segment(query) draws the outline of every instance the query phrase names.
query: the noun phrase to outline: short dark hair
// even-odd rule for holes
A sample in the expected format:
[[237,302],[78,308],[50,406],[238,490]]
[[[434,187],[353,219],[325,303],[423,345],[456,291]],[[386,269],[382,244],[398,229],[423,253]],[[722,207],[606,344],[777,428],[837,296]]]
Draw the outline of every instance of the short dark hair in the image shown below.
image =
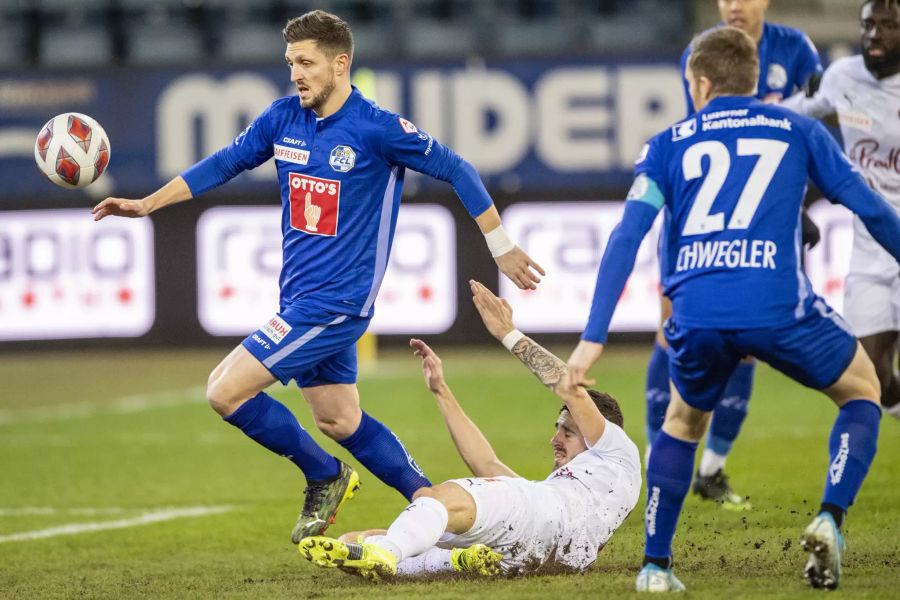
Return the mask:
[[900,10],[900,0],[865,0],[860,7],[860,13],[864,7],[870,4],[881,5],[888,9],[892,11],[896,11]]
[[[620,427],[623,427],[624,419],[619,405],[615,398],[609,394],[592,389],[586,389],[589,395],[603,416],[609,421]],[[560,413],[569,409],[564,405],[560,408]]]
[[313,10],[288,21],[283,30],[283,40],[288,44],[308,40],[313,40],[321,50],[331,57],[341,53],[347,53],[352,59],[353,51],[353,42],[351,28],[346,22],[336,15],[320,10]]
[[726,26],[709,31],[695,37],[691,44],[691,52],[688,63],[695,79],[704,76],[711,82],[713,91],[720,95],[734,95],[751,96],[755,93],[759,76],[759,61],[756,43],[747,33],[734,27]]

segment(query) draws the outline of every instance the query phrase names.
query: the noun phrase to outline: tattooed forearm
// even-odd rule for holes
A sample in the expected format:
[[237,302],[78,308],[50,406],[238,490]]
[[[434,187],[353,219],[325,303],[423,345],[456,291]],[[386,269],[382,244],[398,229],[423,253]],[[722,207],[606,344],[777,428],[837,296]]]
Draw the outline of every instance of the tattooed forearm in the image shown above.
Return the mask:
[[519,358],[532,373],[549,389],[554,390],[567,370],[567,364],[530,338],[526,336],[517,342],[512,349],[512,354]]

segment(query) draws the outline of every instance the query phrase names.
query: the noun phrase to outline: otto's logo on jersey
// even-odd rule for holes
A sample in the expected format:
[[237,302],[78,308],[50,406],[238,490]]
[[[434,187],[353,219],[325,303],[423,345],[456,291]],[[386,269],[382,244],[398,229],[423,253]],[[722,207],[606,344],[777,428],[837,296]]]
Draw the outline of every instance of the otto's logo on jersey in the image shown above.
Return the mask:
[[275,314],[260,330],[277,345],[283,340],[285,336],[289,334],[292,329],[282,318]]
[[306,150],[302,150],[286,146],[275,144],[273,147],[273,154],[275,159],[302,165],[308,164],[310,152]]
[[292,228],[312,235],[335,236],[337,231],[340,195],[340,181],[320,178],[294,173],[289,173],[289,182],[290,222]]
[[355,165],[356,155],[354,150],[348,146],[340,145],[331,150],[329,159],[329,163],[333,170],[344,173],[350,171]]
[[691,119],[678,124],[672,127],[672,141],[679,141],[693,136],[697,130],[697,124],[696,119]]
[[403,118],[399,118],[399,122],[403,130],[408,134],[413,134],[419,132],[415,125],[411,122]]

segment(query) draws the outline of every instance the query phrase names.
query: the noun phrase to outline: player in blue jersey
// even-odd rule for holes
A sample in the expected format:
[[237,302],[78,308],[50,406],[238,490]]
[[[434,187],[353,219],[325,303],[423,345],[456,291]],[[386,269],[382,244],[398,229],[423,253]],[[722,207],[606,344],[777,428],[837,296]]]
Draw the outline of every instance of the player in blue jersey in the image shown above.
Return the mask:
[[569,362],[570,384],[591,385],[585,374],[602,354],[612,313],[633,265],[640,242],[663,207],[665,220],[661,241],[661,271],[665,294],[672,300],[673,313],[663,328],[670,347],[671,401],[663,427],[653,444],[647,471],[644,566],[637,578],[638,591],[675,591],[685,589],[672,572],[672,542],[680,509],[690,486],[696,448],[729,379],[744,356],[755,356],[808,387],[824,391],[840,408],[829,442],[830,461],[821,510],[804,532],[800,543],[812,553],[804,573],[812,586],[832,589],[838,585],[843,541],[841,529],[845,513],[854,500],[875,454],[881,415],[878,380],[871,361],[844,321],[813,290],[801,266],[800,213],[808,176],[828,198],[855,212],[878,243],[900,262],[900,219],[895,211],[866,185],[821,124],[782,107],[767,105],[753,98],[759,63],[752,37],[735,28],[724,26],[694,40],[688,70],[691,94],[699,112],[650,140],[636,163],[636,176],[622,220],[612,234],[600,265],[589,322]]
[[[766,103],[778,103],[811,83],[814,87],[821,77],[823,69],[818,52],[811,40],[800,30],[779,24],[767,22],[765,16],[771,0],[717,0],[719,13],[724,25],[735,27],[744,31],[756,41],[760,66],[760,71],[755,96]],[[683,77],[684,93],[688,116],[695,112],[695,106],[690,95],[686,71],[690,50],[688,46],[681,56],[681,69]]]
[[192,198],[274,158],[281,192],[283,248],[280,307],[271,319],[234,349],[211,373],[206,394],[212,408],[228,422],[271,451],[289,459],[301,469],[307,481],[304,505],[291,536],[293,541],[325,531],[341,505],[359,486],[358,474],[319,446],[288,409],[262,390],[274,383],[295,381],[310,406],[318,429],[339,443],[374,474],[409,499],[417,489],[431,484],[393,432],[359,408],[355,343],[368,326],[391,249],[406,167],[451,183],[469,213],[475,219],[500,270],[522,289],[535,287],[544,271],[505,235],[497,211],[473,166],[408,121],[369,102],[349,81],[354,42],[349,26],[335,15],[314,10],[288,22],[283,33],[286,46],[285,59],[298,94],[276,100],[226,147],[186,170],[156,192],[140,200],[107,198],[93,208],[96,221],[110,215],[139,218],[169,205]]
[[[765,102],[775,103],[807,85],[814,85],[821,77],[822,67],[818,52],[807,36],[799,30],[765,21],[769,0],[718,0],[718,8],[722,23],[743,30],[757,42],[760,73],[755,94],[757,98]],[[753,384],[755,361],[748,358],[740,364],[723,392],[723,399],[715,409],[705,447],[693,484],[693,491],[704,498],[720,502],[724,508],[739,510],[751,508],[746,499],[732,490],[724,471],[726,461],[746,417]],[[661,427],[669,401],[669,380],[667,346],[661,327],[647,369],[646,389],[648,450]],[[689,93],[685,70],[690,50],[688,47],[680,58],[688,116],[696,112]],[[813,246],[818,240],[819,234],[817,228],[804,212],[804,243]],[[671,303],[663,296],[661,310],[661,324],[671,313]]]

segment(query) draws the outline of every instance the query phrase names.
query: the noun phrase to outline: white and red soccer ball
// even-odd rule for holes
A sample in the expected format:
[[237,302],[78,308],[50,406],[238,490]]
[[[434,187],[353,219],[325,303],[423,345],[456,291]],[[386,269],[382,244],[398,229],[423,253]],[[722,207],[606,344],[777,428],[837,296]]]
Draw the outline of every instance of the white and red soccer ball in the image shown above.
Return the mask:
[[110,160],[110,144],[104,129],[93,119],[86,115],[72,112],[58,115],[49,120],[40,131],[36,140],[34,154],[38,167],[50,181],[64,188],[83,188],[97,180],[105,170]]

